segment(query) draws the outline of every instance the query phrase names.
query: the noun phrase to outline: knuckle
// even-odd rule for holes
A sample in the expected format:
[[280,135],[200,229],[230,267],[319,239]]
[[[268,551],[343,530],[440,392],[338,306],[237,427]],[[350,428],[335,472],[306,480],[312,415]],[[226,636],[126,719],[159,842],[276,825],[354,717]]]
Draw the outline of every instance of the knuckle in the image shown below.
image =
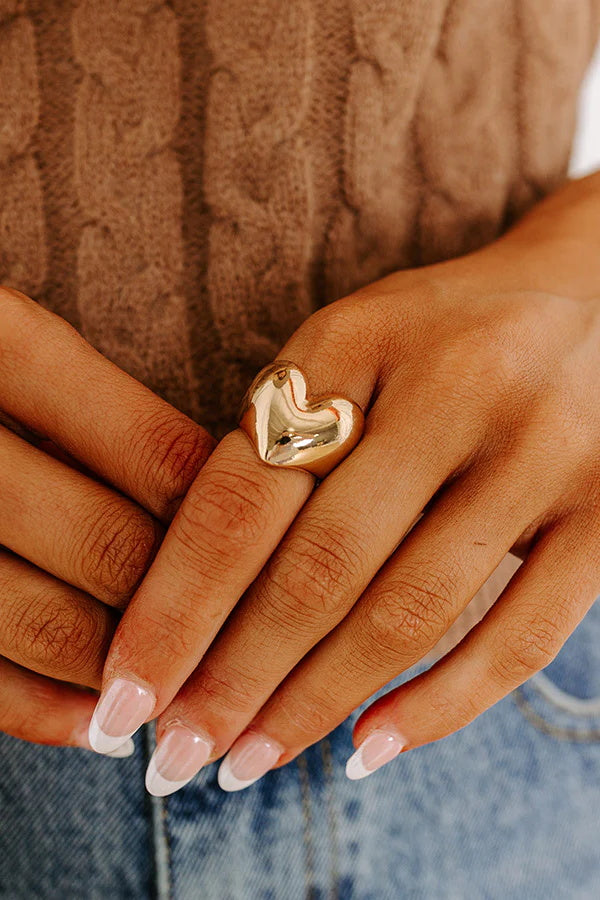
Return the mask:
[[[19,292],[5,285],[0,285],[0,315],[3,325],[12,318],[15,312],[25,304],[28,298]],[[0,330],[0,336],[5,332],[3,326]]]
[[291,729],[299,735],[303,743],[307,735],[315,740],[331,731],[340,718],[339,703],[328,699],[326,693],[315,694],[305,689],[300,692],[296,690],[289,696],[284,692],[275,693],[269,705],[269,714],[273,721],[282,722],[287,733]]
[[486,369],[498,381],[521,392],[547,381],[549,372],[560,362],[560,354],[556,354],[555,337],[572,318],[571,301],[555,295],[532,291],[520,291],[497,297],[494,314],[483,324],[474,328],[471,336],[475,336],[476,359],[486,365]]
[[532,405],[529,424],[532,443],[534,440],[547,460],[547,453],[552,454],[552,471],[556,470],[557,477],[564,481],[566,467],[571,470],[582,465],[586,467],[597,460],[598,426],[589,414],[589,406],[586,399],[577,396],[577,390],[563,381],[560,385],[548,390]]
[[347,339],[352,340],[356,332],[356,318],[352,305],[347,302],[337,301],[322,308],[314,313],[308,321],[311,341],[317,335],[321,344],[325,347],[345,345]]
[[172,665],[174,659],[187,659],[194,652],[195,642],[190,632],[173,627],[167,627],[166,623],[153,622],[150,626],[152,630],[152,639],[151,648],[143,647],[136,655],[140,658],[146,658],[150,649],[159,666],[165,665]]
[[540,346],[540,304],[529,296],[525,299],[512,293],[509,298],[499,303],[495,315],[473,324],[461,334],[450,350],[457,360],[456,370],[472,381],[487,384],[491,390],[522,394],[526,387],[535,383],[546,359],[546,352]]
[[202,484],[192,491],[180,509],[179,524],[184,526],[188,541],[192,546],[198,542],[218,541],[221,552],[227,552],[227,547],[237,557],[241,546],[253,544],[264,529],[273,505],[273,499],[266,483],[258,477],[240,471],[236,472],[213,467],[208,478],[202,480]]
[[343,381],[360,360],[372,368],[374,359],[380,359],[383,355],[384,346],[389,345],[390,337],[397,332],[385,327],[384,317],[382,313],[383,305],[373,301],[369,306],[370,328],[366,330],[362,325],[365,305],[355,297],[349,297],[330,304],[315,312],[295,334],[294,339],[314,362],[317,368],[331,369],[331,361],[335,360],[337,372]]
[[276,595],[270,601],[288,622],[299,628],[307,625],[313,628],[315,619],[330,620],[354,593],[364,567],[364,561],[359,550],[353,549],[358,545],[349,532],[329,527],[317,530],[307,529],[290,541],[267,573],[268,592]]
[[72,598],[63,598],[55,592],[39,594],[27,601],[13,620],[11,629],[15,644],[26,659],[35,660],[38,665],[55,675],[72,675],[85,672],[90,666],[94,657],[98,656],[98,675],[100,675],[102,661],[100,652],[106,639],[99,617],[95,617],[88,608],[73,602]]
[[427,694],[427,703],[428,715],[437,734],[445,736],[450,734],[474,720],[490,704],[486,697],[486,683],[482,682],[468,691],[453,691],[446,682],[435,686],[430,684]]
[[24,310],[43,310],[31,298],[15,289],[4,285],[0,285],[0,316],[4,319],[12,318],[14,316],[17,320]]
[[0,360],[1,366],[27,365],[30,357],[35,350],[35,343],[38,338],[37,332],[40,321],[45,324],[47,319],[51,315],[27,296],[13,289],[2,286],[0,290]]
[[415,573],[394,578],[393,582],[378,591],[366,608],[367,630],[371,646],[375,646],[379,652],[406,662],[411,662],[419,658],[435,645],[450,623],[450,609],[454,592],[450,579],[442,577],[435,579],[429,571],[426,577],[421,578]]
[[162,408],[136,422],[134,446],[138,460],[138,476],[154,499],[155,506],[154,511],[160,518],[170,520],[180,500],[186,493],[214,447],[214,440],[198,425],[175,410]]
[[[173,659],[183,659],[198,655],[199,640],[198,636],[203,633],[205,622],[193,606],[178,605],[163,609],[156,615],[146,614],[137,631],[135,640],[135,655],[142,659],[151,653],[153,657],[157,657],[172,665]],[[128,639],[132,641],[131,628]]]
[[223,573],[230,565],[234,558],[233,553],[222,547],[212,534],[211,530],[192,507],[188,497],[186,501],[181,507],[170,529],[170,533],[177,543],[178,552],[176,561],[168,559],[164,561],[173,567],[178,566],[176,574],[181,584],[193,591],[197,587],[197,579],[200,574],[207,583],[221,584]]
[[46,344],[67,333],[82,344],[86,342],[73,326],[64,319],[47,309],[22,292],[6,286],[0,286],[0,342],[10,360],[16,352],[25,364],[33,356],[39,343]]
[[457,350],[460,360],[460,384],[467,379],[469,390],[473,385],[480,384],[487,385],[487,390],[497,395],[498,391],[511,390],[516,384],[520,388],[523,383],[523,371],[524,361],[520,346],[512,342],[502,331],[496,331],[492,328],[487,328],[475,337],[471,334],[466,342],[460,341]]
[[121,501],[116,502],[111,499],[95,517],[82,546],[80,561],[84,576],[100,594],[99,598],[120,606],[126,603],[145,574],[156,550],[159,538],[157,525],[151,517],[142,510]]
[[507,630],[499,650],[492,658],[490,665],[492,672],[500,683],[513,686],[521,683],[551,663],[560,649],[564,640],[554,622],[541,618],[535,621],[516,622]]
[[172,669],[175,660],[199,660],[203,649],[203,642],[206,636],[210,637],[215,630],[214,622],[204,613],[201,604],[190,602],[173,602],[159,609],[150,610],[146,609],[136,612],[135,601],[131,608],[135,614],[119,632],[119,655],[121,660],[126,660],[131,669],[136,671],[147,669],[149,658],[158,671]]
[[229,714],[247,713],[259,706],[265,688],[256,677],[231,665],[226,664],[221,661],[217,666],[206,662],[198,672],[198,676],[194,685],[195,703],[200,696],[203,710],[208,707],[218,711],[219,717]]

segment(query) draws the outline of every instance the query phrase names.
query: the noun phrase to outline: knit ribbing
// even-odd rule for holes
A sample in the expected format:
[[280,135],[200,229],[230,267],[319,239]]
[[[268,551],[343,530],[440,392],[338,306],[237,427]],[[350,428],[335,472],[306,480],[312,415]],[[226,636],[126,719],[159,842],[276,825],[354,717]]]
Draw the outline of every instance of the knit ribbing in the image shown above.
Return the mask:
[[393,270],[457,255],[492,240],[509,222],[565,178],[578,89],[599,20],[600,0],[513,0],[303,0],[287,4],[274,0],[171,1],[0,0],[0,278],[70,319],[98,349],[219,435],[234,424],[241,395],[257,369],[276,355],[284,341],[313,310]]
[[[418,152],[424,183],[416,226],[418,237],[418,262],[425,264],[465,253],[490,241],[501,232],[505,214],[505,206],[512,183],[518,178],[516,135],[511,121],[515,118],[512,72],[518,41],[510,5],[492,0],[452,0],[443,21],[435,53],[424,77],[414,124]],[[486,20],[485,31],[480,27],[481,16]],[[470,159],[478,159],[478,165],[469,164]]]
[[178,22],[179,52],[181,60],[180,115],[175,135],[171,145],[175,151],[180,165],[183,193],[182,219],[181,223],[184,257],[181,283],[187,302],[193,383],[204,388],[195,391],[194,402],[195,415],[212,434],[221,435],[228,429],[229,419],[225,424],[222,406],[217,400],[222,395],[223,367],[220,363],[224,352],[221,337],[215,325],[210,307],[206,282],[209,254],[209,231],[211,216],[204,194],[203,176],[206,130],[206,98],[211,69],[211,59],[206,43],[205,23],[206,5],[192,0],[170,0]]

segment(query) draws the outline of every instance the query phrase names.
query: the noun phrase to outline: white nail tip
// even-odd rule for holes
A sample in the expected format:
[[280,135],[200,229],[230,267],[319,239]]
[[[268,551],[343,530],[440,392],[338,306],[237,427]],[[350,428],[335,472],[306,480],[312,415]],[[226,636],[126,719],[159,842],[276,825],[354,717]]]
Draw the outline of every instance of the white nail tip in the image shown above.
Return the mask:
[[259,780],[260,775],[255,778],[248,780],[240,780],[232,772],[228,757],[225,757],[220,766],[218,772],[218,783],[222,790],[228,792],[232,792],[244,789]]
[[179,781],[171,781],[161,776],[156,767],[153,756],[148,765],[145,781],[147,791],[152,795],[158,797],[163,797],[172,794],[188,783],[192,779],[186,779]]
[[368,770],[364,765],[362,761],[362,754],[361,749],[358,749],[347,761],[345,772],[347,777],[351,780],[359,780],[371,774],[371,770]]
[[104,754],[110,757],[115,758],[124,758],[129,757],[134,754],[135,749],[135,745],[132,739],[128,738],[121,746],[114,750]]
[[405,740],[400,738],[399,734],[381,730],[375,730],[367,737],[349,759],[346,765],[346,775],[351,780],[358,780],[364,778],[396,758],[406,744]]
[[111,754],[120,749],[132,735],[111,736],[102,731],[98,725],[96,719],[95,713],[90,723],[88,737],[92,749],[101,754]]

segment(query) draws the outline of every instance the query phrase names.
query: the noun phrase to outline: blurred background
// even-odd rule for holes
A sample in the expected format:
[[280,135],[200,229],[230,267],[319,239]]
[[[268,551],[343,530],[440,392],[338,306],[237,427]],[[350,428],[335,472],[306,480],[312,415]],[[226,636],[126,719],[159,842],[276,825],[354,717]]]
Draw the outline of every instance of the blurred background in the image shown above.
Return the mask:
[[571,175],[576,176],[585,175],[596,169],[600,168],[600,44],[589,70],[583,87],[580,101],[579,126],[574,146],[571,164]]

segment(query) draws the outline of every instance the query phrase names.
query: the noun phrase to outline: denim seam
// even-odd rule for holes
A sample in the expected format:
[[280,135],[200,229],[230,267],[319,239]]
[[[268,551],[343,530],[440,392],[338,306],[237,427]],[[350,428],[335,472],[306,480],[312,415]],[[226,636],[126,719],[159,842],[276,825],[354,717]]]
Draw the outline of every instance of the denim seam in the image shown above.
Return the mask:
[[600,697],[588,698],[581,698],[573,696],[564,691],[556,685],[542,672],[538,672],[528,682],[529,687],[545,700],[561,711],[573,716],[590,718],[600,716]]
[[307,762],[304,752],[298,756],[296,761],[299,773],[299,779],[303,825],[303,841],[305,853],[305,866],[304,870],[305,880],[305,891],[307,900],[312,897],[315,875],[314,846],[312,828],[312,812],[310,792],[310,780]]
[[334,777],[331,747],[329,739],[325,737],[321,742],[321,755],[324,774],[324,786],[328,819],[330,828],[331,865],[330,870],[331,883],[330,900],[337,900],[338,896],[339,874],[339,856],[338,837],[339,829],[335,804]]
[[[168,834],[168,822],[165,798],[150,796],[152,838],[154,854],[155,896],[156,900],[171,900],[172,895],[171,862],[170,846]],[[148,761],[155,748],[155,739],[154,730],[151,725],[146,725],[146,752]]]
[[559,739],[585,743],[600,742],[600,728],[580,729],[563,726],[555,725],[547,721],[543,716],[538,713],[524,695],[520,687],[511,693],[516,705],[527,720],[541,732]]

